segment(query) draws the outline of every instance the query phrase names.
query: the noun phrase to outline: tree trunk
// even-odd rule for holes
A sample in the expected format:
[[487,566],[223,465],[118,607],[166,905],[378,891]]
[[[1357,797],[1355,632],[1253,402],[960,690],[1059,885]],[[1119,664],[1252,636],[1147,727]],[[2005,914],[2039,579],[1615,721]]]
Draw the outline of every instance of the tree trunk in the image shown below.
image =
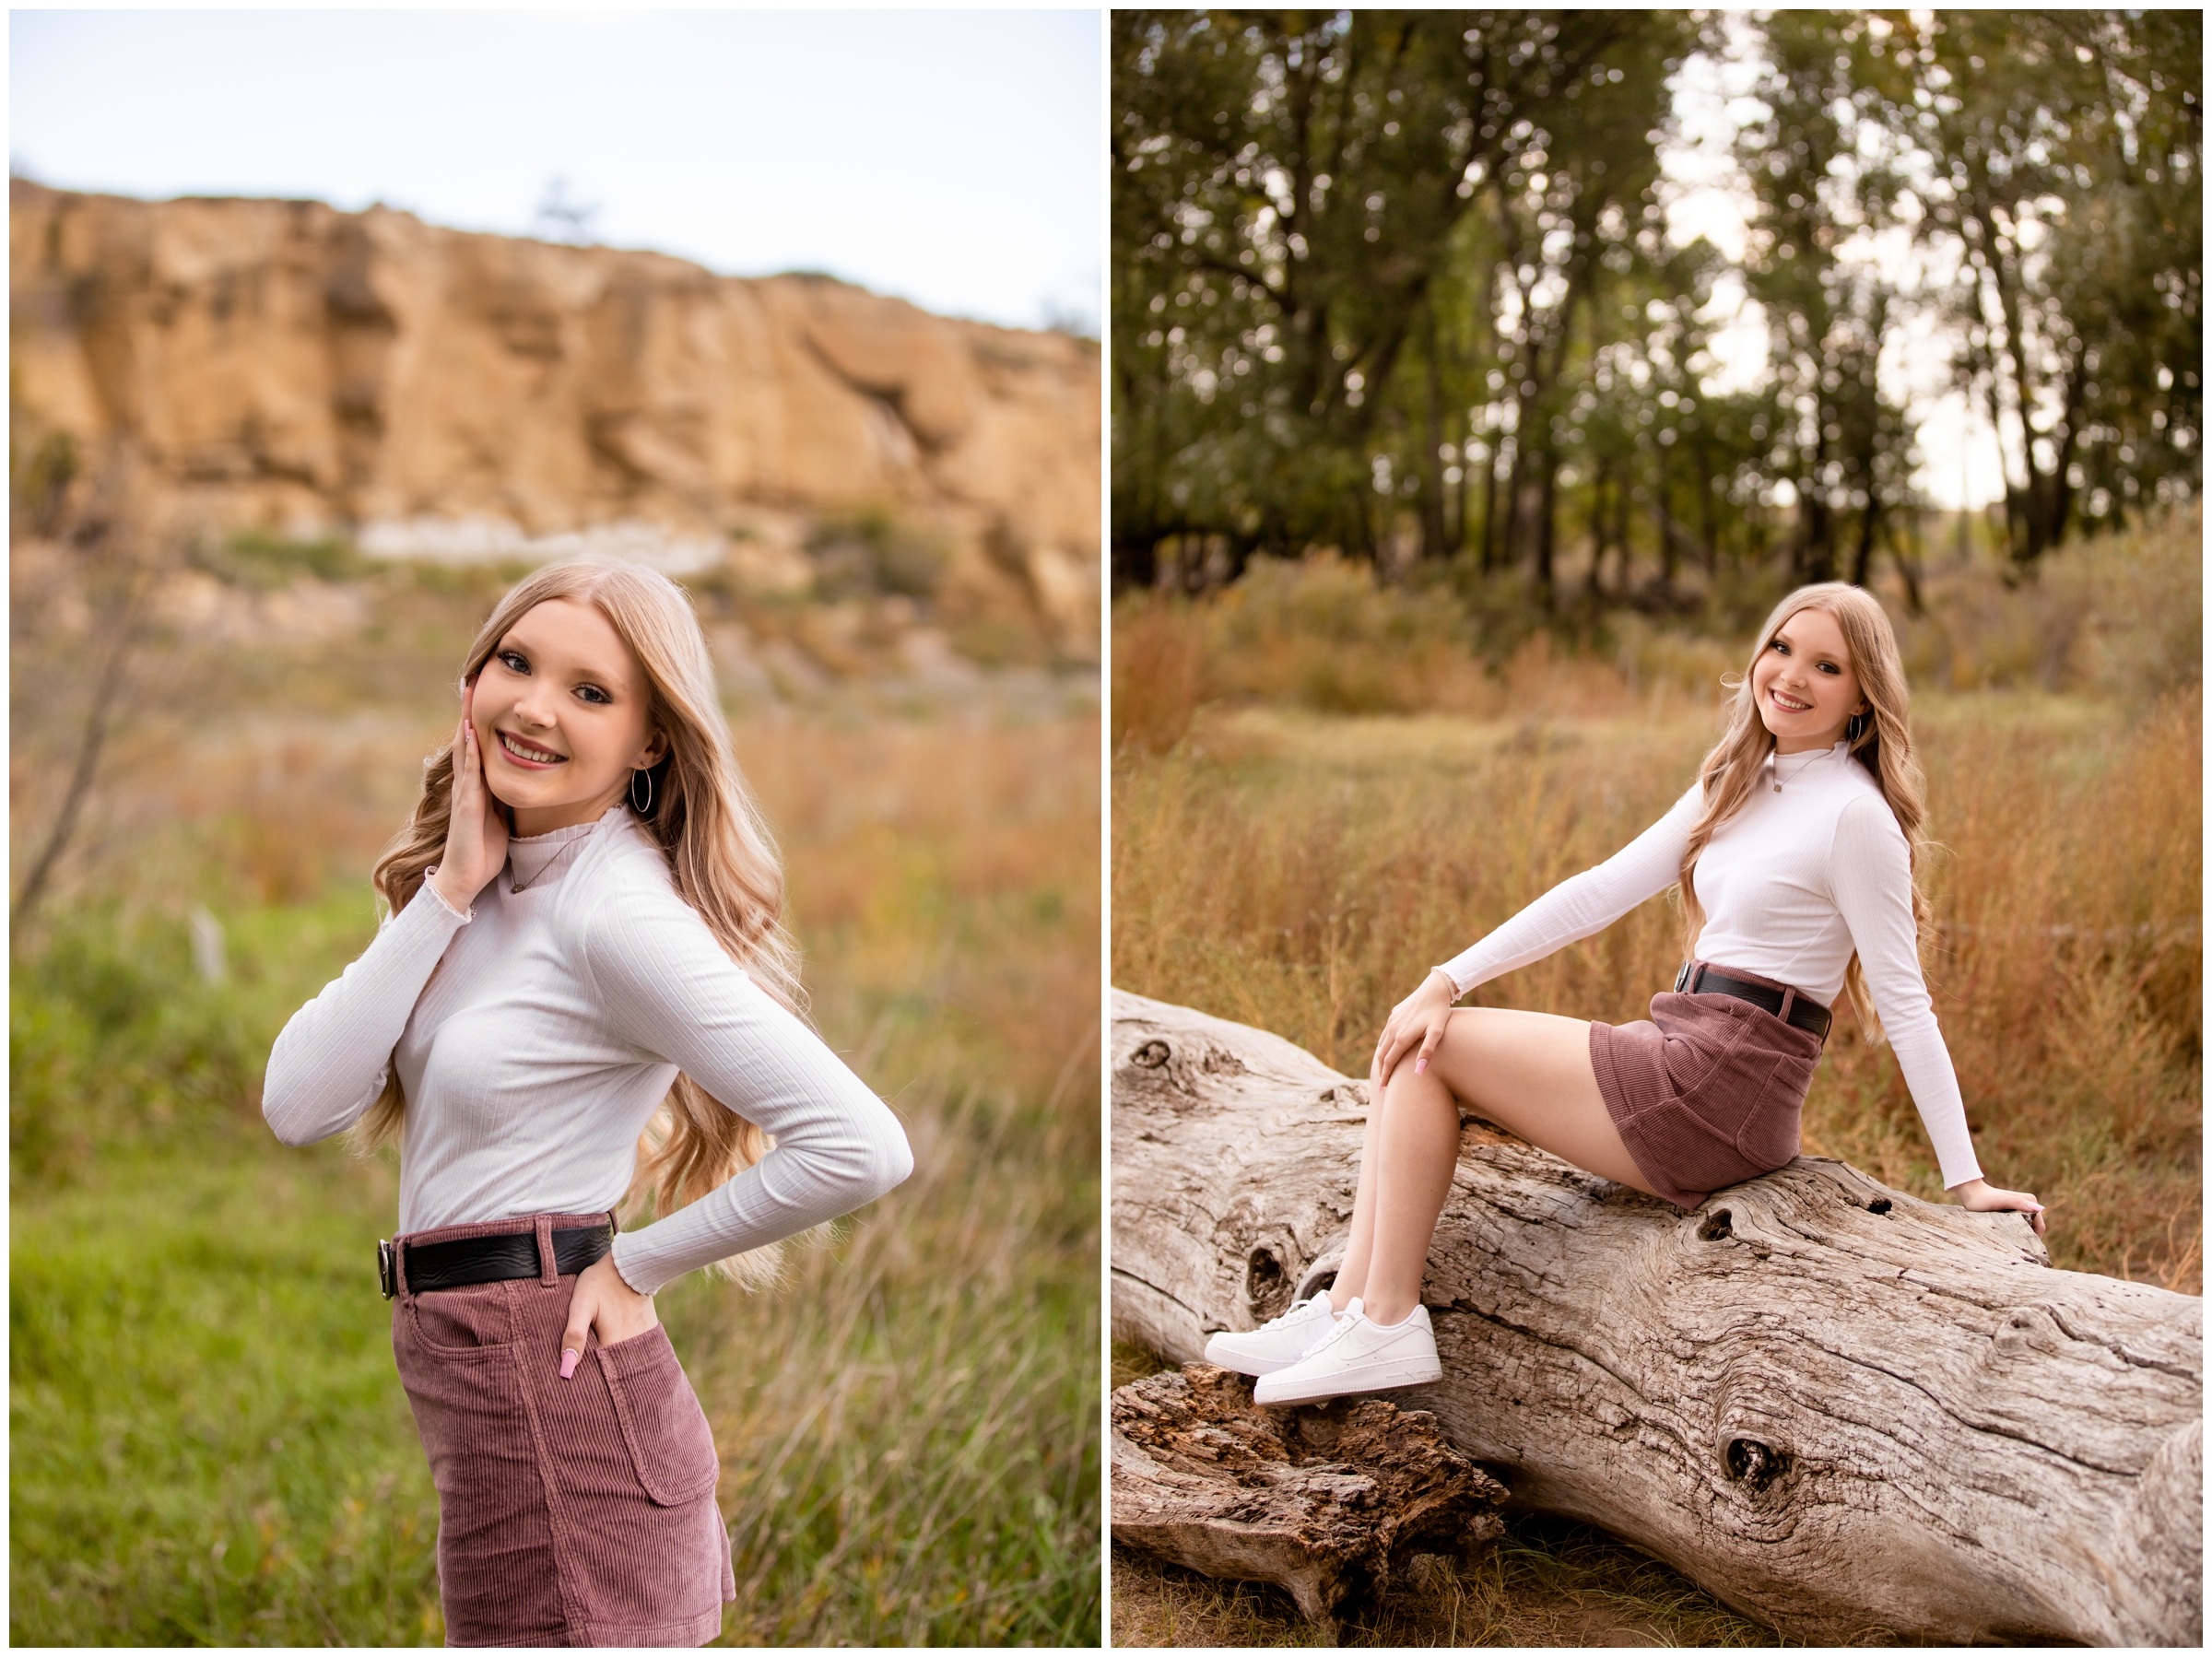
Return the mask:
[[1893,522],[1891,527],[1892,550],[1906,585],[1909,610],[1915,617],[1924,614],[1921,582],[1922,562],[1922,511],[1916,508],[1908,508],[1906,513],[1906,528],[1904,539],[1899,540]]
[[1453,486],[1454,506],[1448,535],[1448,554],[1454,557],[1465,549],[1467,542],[1468,478],[1471,464],[1467,458],[1468,438],[1466,413],[1464,404],[1455,412],[1453,423],[1453,441],[1459,475]]
[[[2053,1269],[2024,1216],[1925,1205],[1837,1162],[1813,1158],[1713,1195],[1691,1214],[1583,1171],[1470,1118],[1424,1285],[1447,1379],[1391,1396],[1436,1416],[1451,1443],[1503,1475],[1516,1504],[1599,1524],[1663,1559],[1738,1610],[1815,1644],[1867,1639],[2196,1645],[2202,1637],[2201,1302],[2154,1287]],[[1112,1030],[1112,1313],[1114,1333],[1177,1360],[1197,1358],[1209,1331],[1252,1327],[1330,1279],[1346,1246],[1367,1090],[1275,1035],[1116,991]]]
[[1500,444],[1494,441],[1485,463],[1483,517],[1479,563],[1481,572],[1486,578],[1492,573],[1495,566],[1495,533],[1497,526],[1498,477]]
[[1112,1526],[1114,1540],[1216,1578],[1272,1582],[1288,1589],[1305,1616],[1328,1627],[1346,1600],[1380,1598],[1392,1573],[1416,1552],[1453,1552],[1469,1560],[1486,1552],[1503,1529],[1494,1511],[1507,1493],[1440,1435],[1434,1416],[1379,1400],[1269,1409],[1254,1405],[1249,1379],[1211,1366],[1196,1364],[1117,1388],[1112,1396]]
[[1443,410],[1438,333],[1433,302],[1424,304],[1423,335],[1426,359],[1423,460],[1420,473],[1422,544],[1421,556],[1424,560],[1441,560],[1450,554],[1443,468]]
[[1874,554],[1882,525],[1883,509],[1878,496],[1873,488],[1869,468],[1868,505],[1862,511],[1859,524],[1859,536],[1850,578],[1852,584],[1864,588],[1867,585],[1871,575]]
[[1556,608],[1554,565],[1557,505],[1557,478],[1559,464],[1558,456],[1547,452],[1542,456],[1540,494],[1535,528],[1536,580],[1540,605],[1547,615]]
[[1718,530],[1715,519],[1715,479],[1712,474],[1709,450],[1701,441],[1696,451],[1700,526],[1703,543],[1703,565],[1709,587],[1717,581],[1719,554]]
[[1601,611],[1606,595],[1604,581],[1606,556],[1608,546],[1606,517],[1607,488],[1612,479],[1612,462],[1610,456],[1601,456],[1597,462],[1591,487],[1588,526],[1592,553],[1586,593],[1587,607],[1594,616]]

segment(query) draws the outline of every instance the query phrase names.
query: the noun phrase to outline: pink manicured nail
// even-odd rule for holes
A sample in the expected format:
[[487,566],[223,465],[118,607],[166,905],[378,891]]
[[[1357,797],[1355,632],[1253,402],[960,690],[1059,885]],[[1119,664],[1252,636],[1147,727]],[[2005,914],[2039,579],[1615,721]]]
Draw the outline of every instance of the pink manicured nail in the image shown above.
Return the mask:
[[1418,1075],[1425,1073],[1426,1062],[1424,1057],[1417,1061],[1414,1073]]
[[564,1349],[559,1372],[560,1378],[564,1380],[571,1379],[580,1360],[580,1355],[572,1349]]

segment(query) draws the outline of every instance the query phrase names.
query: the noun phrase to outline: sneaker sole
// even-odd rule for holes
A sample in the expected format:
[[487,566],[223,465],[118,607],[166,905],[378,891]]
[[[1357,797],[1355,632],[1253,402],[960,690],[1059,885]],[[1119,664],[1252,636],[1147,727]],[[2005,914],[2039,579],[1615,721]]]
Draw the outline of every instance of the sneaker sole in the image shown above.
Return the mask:
[[1265,1404],[1306,1403],[1324,1398],[1438,1381],[1441,1379],[1441,1362],[1434,1358],[1407,1358],[1371,1365],[1324,1378],[1294,1389],[1263,1385],[1255,1389],[1254,1402]]

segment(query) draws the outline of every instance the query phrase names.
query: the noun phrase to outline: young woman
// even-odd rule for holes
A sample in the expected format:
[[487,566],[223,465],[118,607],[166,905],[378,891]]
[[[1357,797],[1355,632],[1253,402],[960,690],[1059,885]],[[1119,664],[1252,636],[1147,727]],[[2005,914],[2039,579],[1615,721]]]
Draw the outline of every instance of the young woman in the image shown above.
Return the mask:
[[[653,1294],[699,1266],[755,1281],[770,1274],[776,1241],[873,1201],[908,1175],[912,1157],[895,1117],[802,1022],[777,859],[735,762],[701,633],[683,593],[662,576],[633,568],[567,563],[531,575],[502,600],[468,652],[453,744],[429,761],[421,800],[373,873],[390,916],[364,954],[290,1020],[271,1052],[264,1111],[280,1140],[300,1146],[342,1132],[401,1146],[399,1235],[379,1252],[398,1368],[440,1494],[437,1566],[451,1644],[698,1645],[717,1635],[735,1577],[713,1489],[720,1463],[705,1416],[654,1313]],[[660,1218],[617,1236],[616,1214],[651,1191]]]
[[[1371,1061],[1370,1111],[1347,1256],[1334,1285],[1257,1331],[1215,1336],[1207,1358],[1258,1378],[1257,1402],[1288,1403],[1440,1380],[1441,1371],[1419,1292],[1428,1250],[1456,1161],[1462,1105],[1586,1169],[1690,1209],[1716,1190],[1783,1166],[1798,1152],[1800,1111],[1841,991],[1849,990],[1863,1031],[1888,1035],[1953,1195],[1970,1210],[2026,1210],[2042,1233],[2041,1207],[2031,1194],[1995,1189],[1981,1178],[1952,1066],[1931,1009],[1918,955],[1930,911],[1916,874],[1925,793],[1907,725],[1907,690],[1893,632],[1877,602],[1848,583],[1822,583],[1795,591],[1770,616],[1722,736],[1675,807],[1615,857],[1562,883],[1429,978],[1391,1013]],[[1452,1008],[1473,987],[1594,934],[1677,881],[1684,895],[1684,967],[1672,992],[1653,996],[1651,1020],[1616,1026],[1514,1010]]]

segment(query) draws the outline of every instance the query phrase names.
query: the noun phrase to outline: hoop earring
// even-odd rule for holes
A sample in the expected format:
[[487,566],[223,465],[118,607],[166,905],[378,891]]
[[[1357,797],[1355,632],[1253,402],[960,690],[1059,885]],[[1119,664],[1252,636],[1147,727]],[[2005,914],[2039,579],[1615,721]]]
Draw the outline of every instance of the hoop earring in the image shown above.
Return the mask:
[[[641,817],[649,815],[652,809],[653,794],[653,781],[650,769],[641,768],[633,770],[629,790],[629,799],[635,812]],[[640,777],[643,777],[646,786],[644,802],[640,804],[637,797],[637,781]]]
[[1865,726],[1865,715],[1855,714],[1851,717],[1847,726],[1847,742],[1855,746],[1863,734]]

